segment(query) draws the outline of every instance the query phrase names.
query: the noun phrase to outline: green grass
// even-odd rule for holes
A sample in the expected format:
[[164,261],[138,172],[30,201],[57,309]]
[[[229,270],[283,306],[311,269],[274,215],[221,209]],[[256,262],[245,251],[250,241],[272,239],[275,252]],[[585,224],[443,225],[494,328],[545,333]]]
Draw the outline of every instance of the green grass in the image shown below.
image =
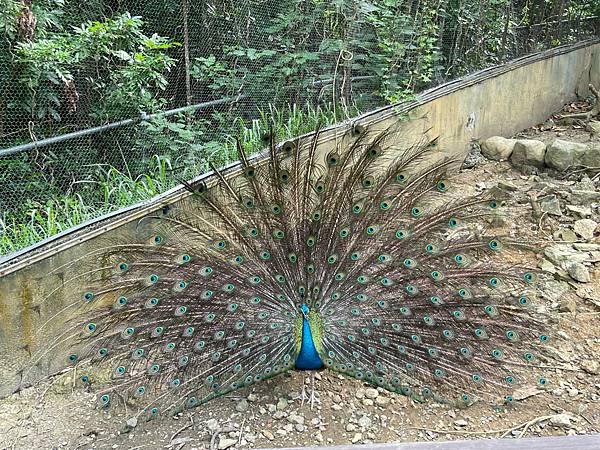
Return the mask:
[[[189,179],[207,170],[209,162],[204,159],[183,162],[165,155],[154,155],[149,159],[145,173],[135,174],[109,166],[97,166],[94,179],[74,182],[72,194],[52,197],[43,203],[30,200],[19,210],[3,213],[0,217],[0,255],[5,255],[29,246],[90,219],[153,197],[179,184],[178,179]],[[358,114],[356,109],[349,111],[342,108],[323,107],[315,108],[309,106],[304,109],[295,105],[283,110],[272,107],[260,112],[257,119],[250,121],[235,119],[228,132],[221,133],[221,138],[206,143],[211,161],[219,166],[237,160],[235,137],[241,138],[247,153],[251,154],[265,148],[264,137],[273,129],[278,141],[292,138],[312,131],[318,126],[328,126]]]

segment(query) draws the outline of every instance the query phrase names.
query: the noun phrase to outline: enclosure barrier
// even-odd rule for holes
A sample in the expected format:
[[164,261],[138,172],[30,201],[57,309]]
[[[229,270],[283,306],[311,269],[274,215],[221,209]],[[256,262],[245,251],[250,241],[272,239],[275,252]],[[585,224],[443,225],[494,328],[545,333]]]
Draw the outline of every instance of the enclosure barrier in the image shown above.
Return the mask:
[[[361,450],[365,449],[374,450],[596,450],[600,449],[600,434],[590,435],[564,436],[539,438],[472,440],[466,440],[442,442],[422,442],[355,445],[345,445],[325,447],[295,447],[293,450]],[[290,447],[277,450],[292,450]],[[275,450],[273,449],[262,449],[266,450]]]
[[[385,107],[357,117],[350,122],[323,130],[319,136],[318,152],[326,153],[339,139],[350,139],[352,134],[362,127],[371,131],[384,130],[393,125],[399,125],[398,145],[409,145],[426,137],[430,139],[437,137],[440,150],[459,159],[465,156],[472,140],[497,135],[509,135],[540,122],[578,96],[586,96],[589,83],[600,84],[600,44],[598,40],[590,40],[523,57],[445,84],[422,93],[416,101]],[[69,275],[62,268],[65,264],[92,252],[96,248],[111,245],[115,238],[124,239],[133,234],[140,219],[167,206],[188,201],[189,192],[180,186],[150,200],[85,223],[0,260],[0,362],[0,395],[6,395],[59,369],[64,361],[53,354],[40,361],[23,379],[21,369],[27,365],[31,355],[60,333],[63,323],[49,323],[42,332],[37,331],[47,320],[74,300],[67,298],[64,281]],[[211,187],[217,182],[214,174],[208,173],[196,178]],[[225,168],[226,176],[238,176],[241,167],[236,163]],[[267,160],[264,152],[251,159],[259,165]]]

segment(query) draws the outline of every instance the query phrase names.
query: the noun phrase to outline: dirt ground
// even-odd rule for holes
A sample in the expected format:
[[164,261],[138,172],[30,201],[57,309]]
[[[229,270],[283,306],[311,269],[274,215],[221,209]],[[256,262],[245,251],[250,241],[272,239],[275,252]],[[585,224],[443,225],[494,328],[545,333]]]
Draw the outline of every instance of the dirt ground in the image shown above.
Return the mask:
[[[433,403],[419,404],[405,397],[369,387],[358,381],[330,372],[321,372],[312,376],[299,372],[293,372],[236,392],[172,418],[139,423],[127,432],[124,424],[128,417],[126,411],[109,412],[98,409],[94,393],[74,388],[70,377],[45,382],[0,401],[0,449],[150,449],[163,448],[177,450],[280,447],[382,442],[424,441],[580,434],[600,432],[600,289],[600,238],[596,237],[586,243],[598,246],[586,264],[591,276],[591,282],[579,283],[555,267],[554,284],[548,286],[548,297],[559,312],[562,332],[567,338],[558,347],[564,363],[572,370],[556,370],[547,377],[552,380],[547,390],[532,389],[518,393],[512,406],[499,410],[478,403],[461,410]],[[517,170],[507,162],[494,162],[479,158],[475,167],[463,171],[460,182],[480,190],[494,188],[504,192],[509,214],[504,223],[507,233],[522,239],[567,240],[560,230],[571,229],[580,216],[566,206],[573,202],[571,190],[587,186],[600,192],[600,180],[585,178],[582,173],[560,178],[543,170]],[[587,143],[596,138],[579,125],[557,126],[550,123],[521,132],[517,136],[549,142],[556,138]],[[563,213],[559,215],[543,214],[540,218],[532,214],[532,201],[549,193],[556,195]],[[591,218],[600,223],[598,203],[591,205]],[[308,394],[314,392],[313,401],[302,401],[303,384]],[[532,255],[534,265],[543,255]]]

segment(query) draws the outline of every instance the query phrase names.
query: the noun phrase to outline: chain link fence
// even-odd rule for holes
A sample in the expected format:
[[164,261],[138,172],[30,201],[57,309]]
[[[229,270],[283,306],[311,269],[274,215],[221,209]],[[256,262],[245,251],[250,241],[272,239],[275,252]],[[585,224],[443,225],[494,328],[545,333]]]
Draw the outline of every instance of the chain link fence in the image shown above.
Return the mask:
[[182,178],[190,178],[208,170],[209,162],[218,166],[235,159],[235,137],[240,137],[249,152],[257,151],[271,131],[281,139],[308,132],[318,124],[331,124],[374,108],[412,98],[419,91],[476,70],[532,52],[598,35],[600,6],[589,0],[554,1],[390,0],[161,0],[149,2],[142,0],[4,0],[0,15],[0,152],[0,254],[6,254],[106,212],[149,198],[174,186]]

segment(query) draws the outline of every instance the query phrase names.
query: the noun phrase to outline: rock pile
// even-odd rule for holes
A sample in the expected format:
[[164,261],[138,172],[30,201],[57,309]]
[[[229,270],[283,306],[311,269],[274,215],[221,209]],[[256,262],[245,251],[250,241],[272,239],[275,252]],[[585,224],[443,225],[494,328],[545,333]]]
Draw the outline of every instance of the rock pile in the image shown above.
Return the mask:
[[481,149],[483,155],[492,160],[510,160],[515,167],[531,166],[539,168],[548,167],[561,172],[577,168],[600,168],[600,143],[585,144],[558,139],[547,145],[542,141],[530,139],[509,139],[499,136],[493,136],[482,142]]

